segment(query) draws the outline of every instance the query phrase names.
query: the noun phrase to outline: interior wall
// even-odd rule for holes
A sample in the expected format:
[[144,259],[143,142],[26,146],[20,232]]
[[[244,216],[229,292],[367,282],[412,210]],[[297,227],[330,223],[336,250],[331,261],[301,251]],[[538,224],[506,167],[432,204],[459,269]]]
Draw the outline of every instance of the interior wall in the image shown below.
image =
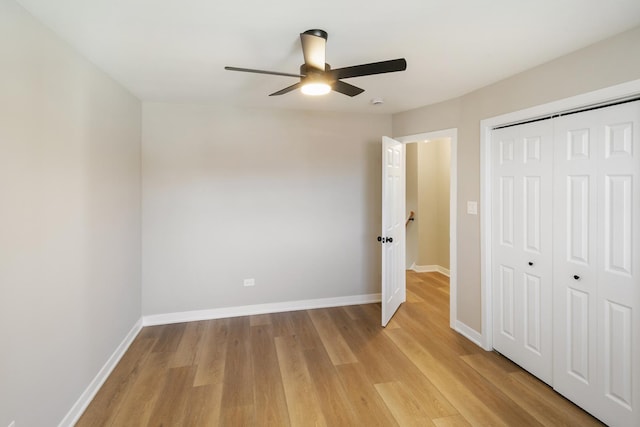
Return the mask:
[[438,145],[438,160],[439,172],[438,179],[437,206],[440,226],[437,235],[437,244],[439,249],[436,259],[437,265],[444,267],[446,269],[450,269],[450,223],[451,175],[451,139],[436,141]]
[[414,264],[419,265],[418,258],[419,231],[418,200],[419,202],[418,189],[419,185],[418,180],[418,143],[409,143],[405,145],[406,161],[406,182],[405,193],[406,197],[405,206],[407,217],[412,210],[416,214],[414,220],[409,222],[406,227],[406,247],[405,251],[406,261],[406,269],[410,269]]
[[[208,106],[143,103],[143,311],[145,315],[257,304],[380,293],[380,246],[376,240],[381,225],[381,136],[391,132],[391,116],[375,115],[220,108]],[[255,278],[255,287],[243,287],[244,278]]]
[[480,201],[480,120],[569,97],[640,78],[640,56],[635,53],[640,45],[640,27],[621,34],[463,96],[452,100],[393,115],[393,134],[397,137],[451,128],[458,128],[457,170],[458,174],[458,218],[457,231],[458,289],[457,306],[458,320],[481,333],[480,244],[480,216],[466,213],[466,201]]
[[415,220],[407,225],[406,236],[406,264],[408,269],[414,265],[418,267],[428,267],[439,266],[449,270],[449,240],[450,172],[450,140],[446,138],[428,142],[418,142],[406,144],[406,205],[407,216],[412,209],[416,214]]
[[17,426],[57,426],[141,316],[140,259],[140,140],[141,106],[139,101],[77,54],[11,0],[0,0],[0,387],[0,427],[15,421]]
[[449,270],[449,206],[450,182],[449,178],[450,148],[450,143],[448,139],[440,139],[434,141],[417,143],[418,149],[419,184],[418,185],[420,222],[418,222],[419,232],[418,260],[417,265],[422,266],[439,266]]

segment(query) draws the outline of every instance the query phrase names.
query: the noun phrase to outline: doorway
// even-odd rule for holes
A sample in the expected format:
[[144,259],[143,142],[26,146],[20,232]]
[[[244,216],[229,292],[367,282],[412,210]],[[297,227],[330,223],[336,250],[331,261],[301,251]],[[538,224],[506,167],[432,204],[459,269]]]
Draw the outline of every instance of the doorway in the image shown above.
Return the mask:
[[[419,144],[427,145],[433,143],[430,148],[448,148],[444,151],[448,156],[448,182],[443,183],[444,187],[448,187],[448,253],[440,259],[446,260],[448,257],[448,271],[441,271],[449,275],[450,291],[449,311],[450,315],[450,327],[466,336],[463,330],[458,327],[457,317],[456,250],[457,232],[456,234],[457,214],[457,128],[394,138],[399,142],[404,143],[407,149],[404,153],[415,150],[419,155]],[[419,197],[415,197],[415,209],[411,209],[413,205],[407,204],[405,218],[409,218],[410,210],[414,211],[414,221],[409,221],[407,228],[417,229],[421,218],[426,222],[429,215],[423,215],[429,210],[428,205],[433,205],[433,201],[426,199],[421,210]],[[430,270],[423,269],[420,271],[440,271],[435,266],[440,264],[419,264],[420,258],[416,257],[407,268],[413,266],[416,270],[420,268],[434,268]],[[409,245],[415,245],[415,241],[411,241],[408,236],[405,243],[409,251]],[[409,178],[407,174],[407,193],[417,191],[409,187]],[[437,243],[429,242],[432,251],[437,247]],[[427,149],[423,154],[428,155],[431,150]],[[447,240],[446,231],[443,238]],[[414,252],[408,256],[418,255]],[[420,172],[417,168],[415,174]],[[408,167],[406,172],[411,172]],[[444,264],[444,261],[437,261]]]
[[431,272],[436,271],[449,277],[449,243],[450,215],[449,209],[450,201],[450,137],[406,144],[406,210],[407,214],[406,231],[406,269],[418,272]]

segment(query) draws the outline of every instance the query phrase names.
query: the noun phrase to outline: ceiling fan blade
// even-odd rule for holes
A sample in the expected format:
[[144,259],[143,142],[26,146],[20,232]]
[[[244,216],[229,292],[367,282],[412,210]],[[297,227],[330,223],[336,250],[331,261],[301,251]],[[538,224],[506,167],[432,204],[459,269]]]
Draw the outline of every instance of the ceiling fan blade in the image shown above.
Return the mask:
[[341,81],[336,81],[332,86],[332,90],[343,94],[352,97],[364,92],[364,89],[363,89]]
[[323,71],[325,70],[325,58],[327,34],[324,30],[308,30],[300,34],[301,43],[302,47],[305,64],[310,67]]
[[244,72],[273,75],[292,77],[304,77],[303,75],[271,71],[254,69],[243,68],[235,67],[225,66],[225,70],[237,71]]
[[287,87],[283,89],[273,93],[268,96],[277,96],[285,94],[297,89],[301,86],[301,82],[299,82],[295,84]]
[[385,61],[341,68],[331,70],[330,74],[334,79],[339,79],[363,76],[386,73],[401,71],[406,70],[407,64],[405,58]]

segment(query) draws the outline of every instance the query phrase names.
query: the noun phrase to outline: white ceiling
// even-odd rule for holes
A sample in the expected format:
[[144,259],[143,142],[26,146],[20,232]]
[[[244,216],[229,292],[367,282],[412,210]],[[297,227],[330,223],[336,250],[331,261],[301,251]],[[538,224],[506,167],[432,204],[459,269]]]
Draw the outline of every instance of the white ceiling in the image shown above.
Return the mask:
[[[142,100],[223,104],[241,106],[389,113],[402,111],[456,97],[621,32],[640,25],[640,0],[324,0],[320,1],[288,0],[17,0],[32,14]],[[296,82],[293,78],[224,71],[225,65],[296,73],[303,61],[298,34],[313,27],[328,31],[327,62],[334,68],[403,57],[408,61],[407,71],[345,80],[366,90],[360,95],[352,98],[336,93],[316,98],[305,97],[297,91],[280,97],[267,97],[273,92]],[[383,106],[370,106],[371,98],[384,98]]]

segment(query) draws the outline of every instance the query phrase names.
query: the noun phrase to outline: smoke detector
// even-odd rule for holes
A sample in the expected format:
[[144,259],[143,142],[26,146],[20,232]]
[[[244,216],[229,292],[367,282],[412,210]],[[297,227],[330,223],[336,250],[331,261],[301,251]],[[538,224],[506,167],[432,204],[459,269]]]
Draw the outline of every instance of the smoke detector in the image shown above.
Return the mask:
[[380,105],[384,104],[384,99],[380,98],[374,98],[370,100],[370,103],[373,105]]

